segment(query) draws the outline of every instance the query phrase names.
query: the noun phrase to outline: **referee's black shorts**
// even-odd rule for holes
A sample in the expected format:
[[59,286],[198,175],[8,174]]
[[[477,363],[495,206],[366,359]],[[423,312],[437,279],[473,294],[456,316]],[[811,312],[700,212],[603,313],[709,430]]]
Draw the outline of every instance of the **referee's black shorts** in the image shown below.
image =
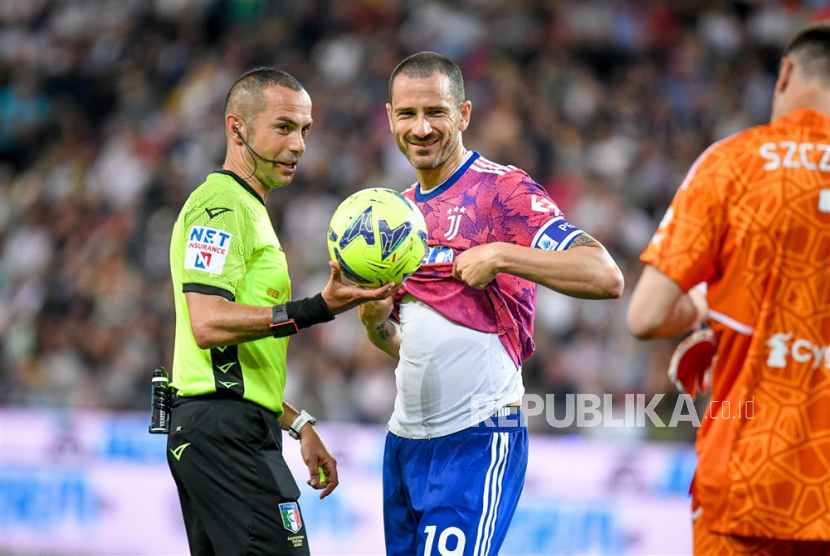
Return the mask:
[[298,503],[300,491],[282,456],[281,432],[277,414],[248,401],[205,397],[179,398],[173,404],[167,454],[168,463],[177,486],[186,528],[190,550],[193,556],[284,555],[296,556],[309,554],[306,529]]

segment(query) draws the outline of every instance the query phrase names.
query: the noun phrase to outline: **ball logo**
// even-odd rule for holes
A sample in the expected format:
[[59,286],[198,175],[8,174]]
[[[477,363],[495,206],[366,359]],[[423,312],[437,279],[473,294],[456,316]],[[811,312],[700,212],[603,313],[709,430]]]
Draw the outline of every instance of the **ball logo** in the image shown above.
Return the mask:
[[[377,225],[381,243],[381,252],[382,260],[386,259],[397,249],[412,230],[412,222],[406,221],[395,228],[390,228],[386,220],[379,219]],[[351,224],[345,232],[339,243],[340,250],[344,248],[358,237],[363,237],[367,245],[374,245],[375,241],[372,208],[371,206],[365,209]]]
[[381,240],[381,247],[382,259],[385,260],[396,251],[404,240],[409,235],[412,230],[412,225],[410,221],[406,221],[395,228],[390,228],[386,220],[380,220],[378,223],[378,228]]
[[372,219],[372,207],[369,206],[356,218],[352,222],[344,233],[340,240],[339,245],[341,251],[359,236],[363,237],[367,245],[374,245],[375,242]]
[[189,232],[184,261],[184,268],[188,270],[198,270],[208,272],[212,274],[220,274],[223,269],[229,247],[233,236],[228,232],[218,229],[200,226],[193,226]]

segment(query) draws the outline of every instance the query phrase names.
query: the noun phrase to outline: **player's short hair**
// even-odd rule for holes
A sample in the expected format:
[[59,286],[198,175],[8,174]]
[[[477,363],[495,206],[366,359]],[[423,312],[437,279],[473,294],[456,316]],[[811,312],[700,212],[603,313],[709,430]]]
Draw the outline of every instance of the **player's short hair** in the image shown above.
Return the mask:
[[398,75],[419,79],[427,78],[438,72],[448,77],[450,85],[450,91],[459,106],[466,100],[462,73],[457,64],[445,57],[434,52],[425,51],[410,56],[403,60],[392,72],[389,83],[389,99],[392,100],[392,88],[394,81]]
[[804,75],[810,78],[818,78],[826,86],[830,86],[830,20],[823,20],[806,25],[796,33],[784,50],[783,57],[789,56],[794,58],[801,64]]
[[302,84],[295,78],[287,72],[271,67],[257,67],[246,72],[236,80],[229,90],[225,102],[225,115],[232,111],[238,114],[243,121],[249,124],[265,108],[265,99],[264,92],[267,88],[275,86],[284,87],[293,91],[301,91],[305,90]]

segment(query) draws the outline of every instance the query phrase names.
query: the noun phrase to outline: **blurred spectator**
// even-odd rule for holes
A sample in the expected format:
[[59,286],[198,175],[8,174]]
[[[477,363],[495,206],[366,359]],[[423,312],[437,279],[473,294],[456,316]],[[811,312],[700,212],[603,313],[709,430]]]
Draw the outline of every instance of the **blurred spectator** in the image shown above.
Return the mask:
[[[217,127],[230,78],[255,65],[276,65],[298,76],[314,98],[314,136],[290,197],[275,193],[273,218],[291,263],[295,297],[318,291],[327,276],[325,234],[328,219],[339,201],[362,187],[406,188],[415,174],[391,144],[385,113],[387,78],[399,58],[426,48],[454,58],[465,72],[472,109],[488,114],[466,131],[465,142],[501,163],[519,165],[545,185],[575,225],[594,230],[633,285],[642,266],[636,261],[695,156],[711,142],[768,118],[775,63],[785,40],[806,21],[819,15],[821,1],[712,2],[465,0],[459,2],[171,0],[102,2],[85,0],[4,0],[0,5],[0,370],[3,404],[85,406],[146,410],[150,370],[172,359],[173,316],[167,259],[169,232],[185,198],[223,154],[223,138]],[[535,336],[539,350],[524,366],[528,393],[612,393],[616,403],[625,393],[667,393],[666,404],[673,408],[674,391],[664,374],[673,343],[637,344],[624,329],[625,298],[591,305],[540,290]],[[359,323],[346,316],[320,331],[290,342],[289,396],[321,418],[385,423],[394,397],[393,363],[367,347]],[[691,438],[686,430],[650,431],[660,437]],[[536,431],[564,433],[540,423]]]
[[9,81],[0,91],[0,120],[3,124],[0,128],[0,160],[9,161],[16,169],[32,162],[30,158],[32,151],[37,151],[37,145],[44,137],[50,113],[50,99],[42,90],[39,77],[35,71],[21,69],[10,76]]

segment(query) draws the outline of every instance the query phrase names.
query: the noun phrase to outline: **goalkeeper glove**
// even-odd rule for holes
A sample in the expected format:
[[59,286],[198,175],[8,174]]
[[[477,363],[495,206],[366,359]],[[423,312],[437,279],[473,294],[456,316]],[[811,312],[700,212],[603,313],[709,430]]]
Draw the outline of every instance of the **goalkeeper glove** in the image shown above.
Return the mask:
[[704,326],[687,337],[678,345],[673,354],[668,371],[668,376],[681,393],[686,393],[694,397],[698,392],[707,393],[710,384],[711,370],[715,357],[717,348],[713,331],[708,326]]

